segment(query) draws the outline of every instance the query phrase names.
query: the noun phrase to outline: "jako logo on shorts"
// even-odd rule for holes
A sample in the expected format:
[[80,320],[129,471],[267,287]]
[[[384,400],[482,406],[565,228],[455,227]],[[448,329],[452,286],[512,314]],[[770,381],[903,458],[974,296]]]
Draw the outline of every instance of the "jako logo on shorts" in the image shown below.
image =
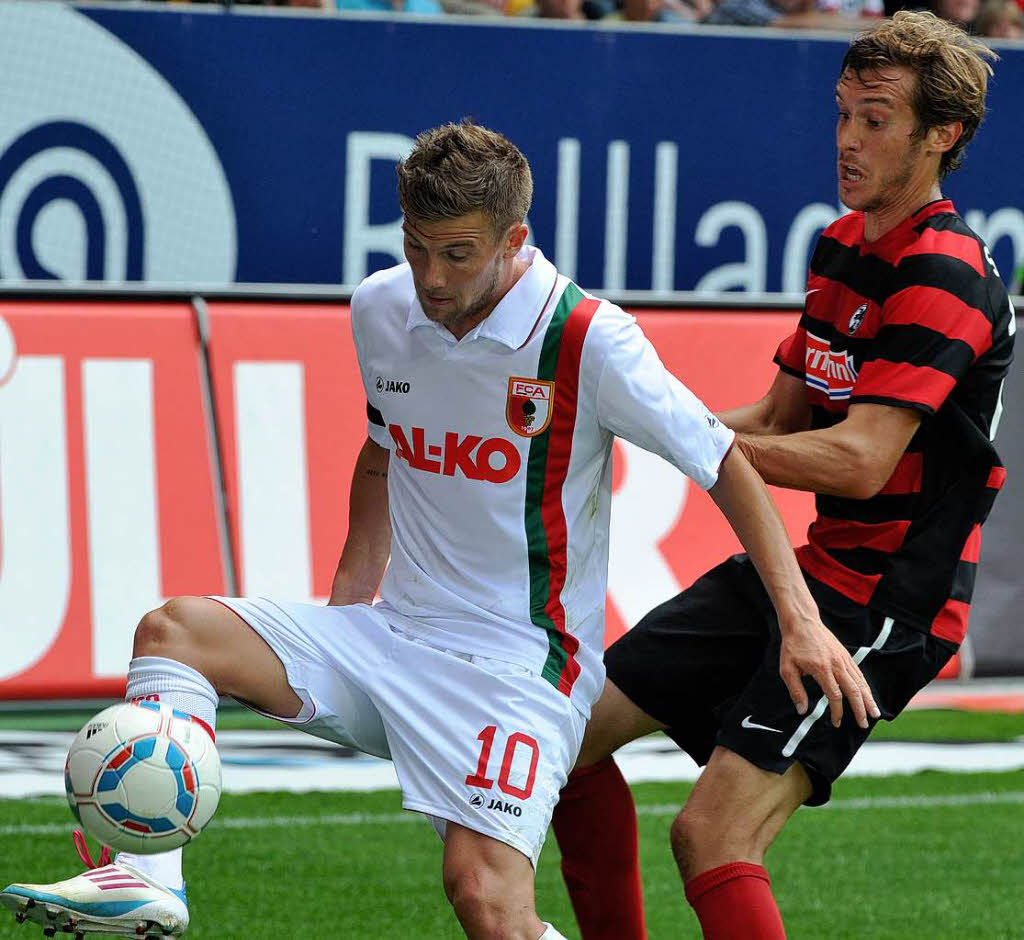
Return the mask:
[[410,467],[421,471],[448,476],[460,475],[473,480],[483,480],[494,483],[504,483],[513,479],[521,468],[521,458],[518,450],[512,442],[501,438],[485,438],[470,434],[462,436],[453,431],[445,432],[441,443],[427,442],[425,429],[412,427],[407,435],[402,426],[391,424],[388,429],[396,445],[395,456],[407,462]]
[[0,13],[0,47],[4,92],[0,107],[0,279],[34,279],[227,283],[235,280],[237,220],[222,165],[198,121],[171,86],[133,50],[82,14],[65,6],[7,5]]

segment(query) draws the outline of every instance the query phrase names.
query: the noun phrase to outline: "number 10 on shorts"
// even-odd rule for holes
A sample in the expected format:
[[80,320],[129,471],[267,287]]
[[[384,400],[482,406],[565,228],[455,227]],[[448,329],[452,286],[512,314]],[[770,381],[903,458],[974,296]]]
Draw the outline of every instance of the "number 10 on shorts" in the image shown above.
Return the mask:
[[[529,799],[533,789],[539,757],[539,746],[534,738],[520,731],[507,736],[497,782],[499,788],[503,793],[521,800]],[[495,781],[487,776],[491,755],[497,732],[497,726],[491,725],[484,728],[477,737],[482,744],[475,773],[467,776],[465,781],[468,786],[491,790]],[[519,787],[512,783],[510,779],[514,761],[520,768],[529,754],[529,769],[524,787]]]

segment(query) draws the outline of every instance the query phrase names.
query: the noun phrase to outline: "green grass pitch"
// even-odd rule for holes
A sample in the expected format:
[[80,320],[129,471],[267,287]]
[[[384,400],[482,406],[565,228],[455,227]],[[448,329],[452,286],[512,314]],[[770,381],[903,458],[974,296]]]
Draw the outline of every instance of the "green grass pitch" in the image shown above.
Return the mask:
[[[769,854],[768,864],[791,939],[1007,940],[1024,937],[1024,772],[851,778],[837,784],[832,807],[800,811]],[[185,854],[193,923],[187,935],[194,940],[290,940],[294,938],[355,936],[395,940],[461,937],[440,887],[440,844],[427,822],[401,811],[397,792],[225,795],[215,821]],[[80,869],[70,841],[71,817],[60,799],[0,800],[0,885],[12,880],[49,881]],[[700,937],[696,922],[683,899],[666,842],[672,807],[680,804],[689,788],[680,784],[645,784],[634,787],[639,810],[647,916],[651,940]],[[541,859],[537,879],[538,911],[571,939],[578,936],[559,874],[557,846],[550,837]],[[6,917],[0,921],[0,940],[41,936],[38,926],[19,926]]]
[[[769,854],[767,862],[791,940],[1024,940],[1024,771],[1007,773],[927,774],[840,780],[830,807],[799,811]],[[458,938],[462,935],[443,897],[440,881],[440,843],[425,820],[401,810],[398,792],[224,795],[218,817],[185,856],[192,917],[190,940],[293,940],[297,938],[358,936],[389,940]],[[690,788],[683,784],[643,784],[633,787],[638,806],[646,907],[651,940],[687,940],[701,936],[685,900],[668,849],[668,824]],[[48,881],[68,876],[81,869],[69,837],[73,822],[62,799],[0,800],[0,887],[11,880]],[[912,741],[1010,741],[1024,738],[1024,716],[944,711],[910,712],[876,729],[872,739]],[[537,880],[538,912],[574,940],[578,937],[559,872],[557,846],[551,837],[541,858]],[[76,730],[92,712],[0,713],[0,727]],[[220,728],[281,727],[240,709],[226,709],[219,716]],[[38,926],[17,926],[5,911],[0,918],[0,940],[41,937]]]

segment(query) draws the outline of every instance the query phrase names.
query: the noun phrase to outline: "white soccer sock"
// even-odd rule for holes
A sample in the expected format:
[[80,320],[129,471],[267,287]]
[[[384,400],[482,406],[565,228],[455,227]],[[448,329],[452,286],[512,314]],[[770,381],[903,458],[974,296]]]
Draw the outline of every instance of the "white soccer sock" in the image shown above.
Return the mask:
[[129,666],[126,696],[127,700],[156,696],[162,702],[198,718],[214,729],[219,698],[214,688],[204,676],[190,666],[167,658],[154,656],[145,656],[132,659]]
[[538,940],[566,940],[568,939],[558,932],[552,924],[545,922],[544,921],[545,931]]
[[[194,716],[214,730],[216,723],[216,710],[219,698],[213,686],[196,670],[182,663],[162,657],[145,656],[132,659],[129,668],[126,696],[128,700],[152,696],[178,710]],[[151,855],[139,855],[124,852],[118,853],[116,860],[130,865],[167,887],[179,890],[183,887],[182,864],[182,848]]]

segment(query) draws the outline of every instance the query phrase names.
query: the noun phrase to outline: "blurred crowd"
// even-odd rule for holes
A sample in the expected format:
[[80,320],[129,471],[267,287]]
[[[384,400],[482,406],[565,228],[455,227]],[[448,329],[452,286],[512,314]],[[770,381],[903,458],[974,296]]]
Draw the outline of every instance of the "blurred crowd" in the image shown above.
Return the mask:
[[613,19],[642,22],[683,23],[703,23],[715,25],[821,29],[854,32],[874,18],[890,15],[900,9],[928,9],[979,36],[1006,39],[1024,39],[1024,0],[857,0],[219,0],[223,2],[310,7],[338,10],[368,10],[433,14],[446,13],[494,16],[530,16],[563,19]]

